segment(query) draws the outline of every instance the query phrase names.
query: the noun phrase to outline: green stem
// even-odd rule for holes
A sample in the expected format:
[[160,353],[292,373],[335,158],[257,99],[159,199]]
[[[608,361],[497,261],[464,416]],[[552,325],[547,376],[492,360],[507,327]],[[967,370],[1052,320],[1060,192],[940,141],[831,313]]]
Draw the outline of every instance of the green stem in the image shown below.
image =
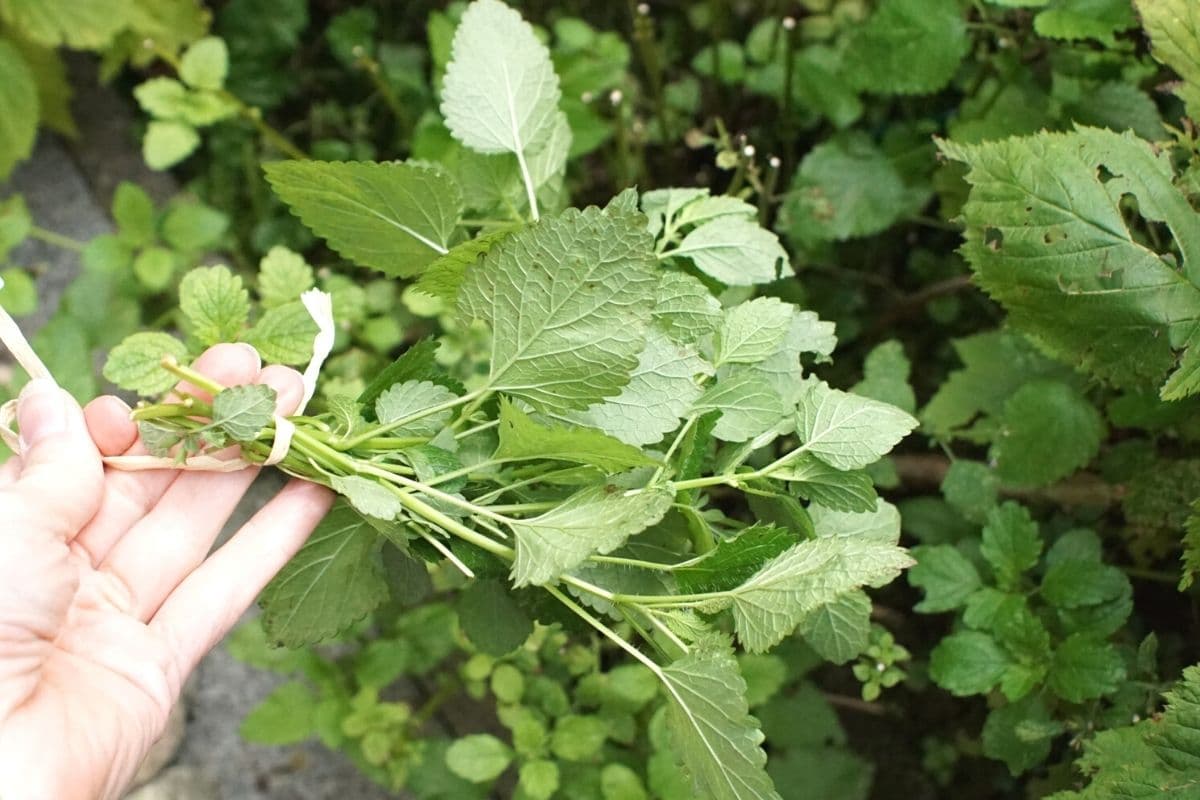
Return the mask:
[[365,53],[361,53],[358,57],[358,66],[366,72],[373,85],[383,98],[398,123],[402,125],[406,122],[406,115],[403,107],[391,86],[381,73],[381,67],[378,61]]
[[58,233],[38,226],[31,226],[28,233],[30,237],[52,245],[78,253],[82,252],[85,248],[85,244],[67,236]]
[[646,666],[662,680],[665,680],[661,667],[655,662],[636,648],[583,608],[562,591],[552,586],[542,587],[588,624]]
[[470,403],[480,397],[482,390],[477,390],[466,395],[426,408],[385,424],[372,426],[362,433],[349,439],[344,439],[334,445],[336,449],[344,451],[352,449],[362,444],[420,419],[442,411],[453,409],[465,403]]

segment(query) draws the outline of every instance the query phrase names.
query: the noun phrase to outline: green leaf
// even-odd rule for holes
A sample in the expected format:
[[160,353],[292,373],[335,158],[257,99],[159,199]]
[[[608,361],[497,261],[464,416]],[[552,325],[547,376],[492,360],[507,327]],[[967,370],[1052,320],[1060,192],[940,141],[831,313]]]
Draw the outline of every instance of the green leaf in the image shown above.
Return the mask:
[[748,372],[734,374],[727,379],[719,381],[704,392],[695,402],[693,410],[698,413],[719,411],[721,415],[712,432],[719,440],[731,442],[743,442],[764,433],[779,424],[787,414],[783,399],[764,377]]
[[180,309],[189,324],[190,333],[203,345],[208,346],[221,342],[231,342],[237,340],[249,317],[249,297],[240,277],[233,275],[227,267],[221,265],[193,269],[184,276],[179,286],[179,299]]
[[825,660],[838,664],[843,664],[859,655],[868,645],[871,624],[870,620],[872,605],[868,596],[862,591],[852,591],[816,609],[801,620],[799,630],[808,644]]
[[628,382],[645,342],[645,330],[656,285],[650,240],[637,215],[605,213],[594,207],[541,220],[498,243],[466,274],[459,298],[459,312],[465,323],[480,319],[492,329],[489,388],[520,398],[542,411],[569,411],[618,394]]
[[750,716],[746,698],[747,686],[738,671],[736,660],[727,652],[698,650],[662,669],[662,676],[669,698],[667,721],[671,745],[690,775],[696,795],[714,800],[781,800],[765,771],[766,755],[761,747],[763,736],[754,718]]
[[848,44],[843,69],[858,90],[882,94],[923,94],[939,90],[952,80],[963,56],[967,53],[970,43],[962,10],[956,0],[884,0],[875,13],[866,23],[855,28]]
[[972,631],[962,631],[943,638],[931,653],[929,665],[930,676],[937,685],[956,696],[966,696],[987,693],[999,682],[1011,664],[1010,658],[993,638],[983,633]]
[[179,74],[181,79],[190,86],[197,89],[219,90],[223,88],[228,71],[229,54],[225,42],[217,37],[209,36],[198,40],[189,46],[180,59]]
[[1097,698],[1114,692],[1125,677],[1125,666],[1120,654],[1112,645],[1083,634],[1072,634],[1054,651],[1052,664],[1047,679],[1047,685],[1060,697],[1070,702],[1078,703]]
[[357,402],[368,408],[373,408],[375,401],[385,390],[398,383],[409,381],[429,381],[445,386],[456,394],[466,393],[462,386],[448,377],[435,361],[439,345],[437,339],[425,338],[416,342],[392,363],[378,373],[358,397]]
[[1023,573],[1037,564],[1043,545],[1037,526],[1023,506],[1013,502],[1007,502],[989,512],[983,531],[980,552],[991,566],[996,576],[998,585],[1003,589],[1016,588]]
[[[444,386],[428,381],[409,380],[395,385],[380,394],[374,405],[379,423],[386,424],[398,422],[437,406],[449,403],[457,399],[456,395]],[[453,407],[427,414],[404,424],[394,430],[392,435],[411,437],[433,437],[448,424],[454,413]]]
[[870,476],[862,470],[844,471],[830,466],[812,454],[804,453],[798,458],[771,473],[770,477],[791,482],[793,490],[805,499],[835,511],[852,512],[868,511],[874,509],[877,496]]
[[1069,374],[1068,368],[1057,364],[1038,352],[1027,339],[1009,330],[996,330],[954,340],[953,346],[964,366],[950,373],[921,413],[922,424],[931,435],[940,438],[949,438],[981,413],[999,415],[1009,397],[1027,383],[1043,377],[1064,377]]
[[636,448],[595,430],[587,428],[551,426],[539,424],[505,398],[500,400],[499,425],[499,445],[492,457],[496,460],[513,460],[548,459],[592,465],[610,474],[637,467],[653,466],[659,463]]
[[772,559],[740,586],[729,592],[735,626],[739,639],[749,652],[763,652],[776,644],[793,631],[800,621],[817,608],[865,585],[884,585],[913,563],[905,551],[895,546],[848,537],[835,536],[799,543]]
[[1150,39],[1153,57],[1179,74],[1184,82],[1174,91],[1186,104],[1189,116],[1200,119],[1200,9],[1186,0],[1134,0],[1146,33]]
[[862,468],[874,462],[888,452],[918,424],[917,420],[893,406],[832,389],[824,381],[811,384],[801,399],[797,413],[797,430],[804,443],[804,449],[836,468],[846,470]]
[[144,138],[142,151],[145,162],[151,169],[164,170],[186,159],[199,146],[200,138],[195,128],[185,122],[154,120],[148,124]]
[[174,276],[176,264],[176,258],[173,252],[163,247],[153,246],[145,248],[138,253],[132,264],[133,273],[144,287],[154,292],[163,291],[169,286]]
[[601,771],[601,788],[603,800],[647,800],[648,796],[645,787],[639,774],[626,765],[618,763],[611,763],[604,766]]
[[1123,0],[1053,0],[1050,6],[1038,13],[1034,20],[1034,29],[1040,36],[1071,41],[1092,38],[1111,46],[1117,45],[1114,34],[1137,26],[1130,2]]
[[551,741],[551,750],[555,756],[563,760],[576,762],[591,761],[597,758],[609,734],[609,724],[599,716],[594,716],[570,714],[562,717],[556,725]]
[[278,364],[295,365],[306,363],[311,357],[313,344],[317,331],[317,326],[303,304],[298,301],[268,309],[258,321],[243,335],[243,340],[257,349],[265,362]]
[[1129,587],[1129,580],[1119,568],[1093,561],[1070,559],[1056,563],[1048,568],[1041,584],[1041,594],[1045,601],[1058,608],[1072,608],[1103,603],[1119,598]]
[[112,210],[113,218],[119,229],[119,237],[133,247],[149,245],[155,238],[156,214],[153,202],[147,193],[138,185],[127,181],[122,181],[117,187],[113,195]]
[[198,203],[177,203],[170,208],[163,221],[162,234],[167,243],[179,250],[191,252],[199,252],[216,246],[228,229],[230,221],[228,216],[214,208]]
[[472,581],[459,595],[456,609],[463,632],[475,647],[482,652],[498,657],[506,655],[524,643],[533,631],[533,623],[523,609],[515,602],[509,589],[498,581],[489,579]]
[[1040,697],[1030,696],[1019,702],[994,709],[989,713],[982,732],[983,753],[989,757],[1003,761],[1012,775],[1016,776],[1041,764],[1049,757],[1052,741],[1064,731],[1062,723],[1052,719]]
[[139,332],[128,337],[110,352],[103,370],[104,377],[121,388],[147,396],[160,394],[171,388],[177,381],[174,375],[161,367],[162,358],[169,356],[181,361],[187,354],[187,346],[182,342],[169,334],[154,332]]
[[37,309],[38,303],[37,285],[27,272],[17,268],[0,269],[0,307],[16,318],[34,313]]
[[1190,512],[1185,523],[1185,531],[1182,541],[1183,548],[1182,563],[1182,573],[1178,589],[1182,591],[1188,589],[1194,582],[1196,574],[1200,571],[1200,498],[1192,503]]
[[127,25],[133,16],[134,9],[131,0],[97,0],[82,4],[67,0],[0,0],[0,17],[27,38],[42,45],[53,47],[64,45],[76,49],[99,49],[105,47],[119,31]]
[[673,493],[663,488],[648,488],[628,492],[612,485],[601,485],[578,492],[553,509],[541,515],[508,524],[518,542],[512,576],[515,585],[544,584],[583,562],[589,555],[609,553],[624,544],[627,539],[659,521],[673,502]]
[[680,593],[688,594],[719,592],[733,589],[745,582],[767,562],[797,543],[796,535],[786,530],[770,525],[759,524],[742,530],[735,538],[722,541],[702,559],[674,571]]
[[901,530],[900,513],[896,507],[881,499],[876,499],[869,511],[860,512],[846,512],[834,510],[815,504],[808,508],[817,537],[831,537],[852,538],[879,544],[894,545],[899,542]]
[[313,270],[301,255],[281,245],[276,245],[259,261],[258,294],[264,308],[270,309],[292,302],[298,301],[302,293],[316,285]]
[[646,342],[629,380],[618,395],[580,411],[567,412],[563,417],[578,424],[594,427],[628,444],[641,446],[655,443],[678,427],[680,418],[686,414],[703,392],[697,377],[713,375],[712,367],[689,345],[677,344],[653,326],[647,333]]
[[893,339],[876,346],[867,356],[864,362],[864,379],[850,389],[853,393],[895,406],[908,413],[915,413],[916,407],[915,395],[909,383],[911,365],[900,342]]
[[497,0],[476,0],[464,12],[453,39],[451,59],[443,79],[441,111],[453,136],[468,147],[480,153],[515,153],[521,158],[540,149],[551,137],[558,122],[559,83],[546,48],[518,13]]
[[0,202],[0,259],[6,259],[10,251],[26,239],[32,229],[32,220],[22,194],[15,194]]
[[[1120,386],[1158,385],[1174,363],[1172,348],[1182,347],[1191,335],[1200,298],[1200,217],[1173,184],[1169,157],[1131,135],[1081,127],[1070,134],[1049,134],[969,146],[941,142],[945,156],[969,164],[967,179],[973,188],[963,211],[967,229],[963,251],[976,272],[979,284],[1009,311],[1009,323],[1032,336],[1049,353]],[[1119,201],[1126,193],[1135,196],[1142,217],[1165,222],[1182,254],[1182,272],[1139,240],[1127,223]],[[1101,171],[1114,177],[1102,182]]]
[[775,298],[763,297],[750,300],[726,310],[720,326],[716,329],[713,340],[713,365],[718,368],[727,363],[740,363],[751,364],[763,361],[779,350],[789,330],[793,317],[794,307]]
[[876,234],[891,226],[900,216],[910,211],[912,204],[909,191],[896,167],[876,144],[863,134],[856,133],[833,138],[819,144],[806,154],[793,178],[781,212],[781,229],[799,245],[808,246],[827,241],[838,241]]
[[416,275],[438,257],[445,255],[462,211],[463,200],[453,180],[439,167],[406,163],[286,161],[264,165],[268,182],[293,213],[343,257],[362,266],[377,269],[390,276],[408,277]]
[[489,734],[472,734],[456,740],[450,746],[446,753],[446,764],[453,773],[474,783],[486,783],[494,780],[507,769],[513,758],[512,750],[504,742]]
[[444,255],[431,262],[418,279],[415,285],[416,290],[441,300],[452,307],[457,298],[466,270],[473,265],[498,242],[510,235],[517,226],[506,226],[499,229],[483,233],[473,239],[456,244]]
[[[32,152],[39,116],[39,105],[34,74],[15,46],[6,40],[0,39],[0,105],[5,111],[0,117],[0,180],[7,178],[14,165],[28,157]],[[0,5],[0,11],[7,6]]]
[[317,698],[308,686],[298,681],[281,684],[245,717],[239,729],[240,735],[246,740],[253,743],[277,746],[301,742],[313,735],[317,727],[316,713],[318,708]]
[[983,584],[978,572],[973,564],[956,547],[942,544],[915,547],[912,552],[917,563],[908,573],[909,583],[924,590],[925,598],[913,608],[920,613],[941,613],[962,607],[967,601]]
[[225,432],[234,441],[244,442],[253,441],[271,421],[275,413],[276,403],[276,391],[265,384],[248,384],[228,388],[217,393],[213,400],[212,424]]
[[269,639],[283,646],[298,647],[319,642],[343,631],[387,600],[389,593],[379,555],[380,537],[373,527],[348,505],[338,503],[320,524],[301,549],[264,590],[260,598],[263,614],[263,625]]
[[981,524],[990,510],[997,505],[1000,482],[994,471],[983,463],[959,459],[951,463],[941,484],[940,489],[948,504],[970,521]]
[[549,800],[558,789],[560,785],[560,775],[558,766],[554,761],[541,759],[525,762],[520,766],[518,785],[520,792],[530,800]]
[[771,282],[779,276],[779,263],[788,264],[788,258],[776,235],[760,227],[757,223],[738,216],[728,215],[708,221],[689,232],[676,248],[666,251],[663,256],[688,257],[702,273],[729,286],[744,286]]
[[376,519],[387,521],[395,520],[403,512],[403,507],[395,494],[377,481],[357,476],[334,476],[330,478],[330,486],[348,501],[353,508],[363,515]]
[[1159,717],[1142,721],[1133,726],[1104,731],[1085,744],[1085,755],[1079,760],[1083,770],[1094,774],[1091,784],[1081,792],[1055,794],[1055,800],[1106,800],[1110,798],[1140,798],[1161,797],[1185,799],[1193,796],[1198,785],[1197,770],[1200,762],[1200,666],[1184,669],[1182,678],[1167,695],[1167,708]]
[[681,272],[663,272],[657,291],[651,317],[675,342],[690,344],[713,332],[721,320],[721,307],[719,302],[698,279]]
[[1040,381],[1022,386],[1005,404],[999,430],[989,456],[996,462],[998,476],[1007,483],[1017,486],[1042,486],[1068,476],[1091,461],[1097,454],[1106,432],[1103,420],[1092,404],[1075,389],[1064,383],[1053,381]]

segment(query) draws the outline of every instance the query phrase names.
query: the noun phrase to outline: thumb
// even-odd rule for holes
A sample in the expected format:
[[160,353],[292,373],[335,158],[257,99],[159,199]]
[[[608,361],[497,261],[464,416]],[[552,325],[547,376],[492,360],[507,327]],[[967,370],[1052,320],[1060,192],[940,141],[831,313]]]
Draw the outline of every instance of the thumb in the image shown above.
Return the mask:
[[99,453],[88,432],[82,410],[73,398],[50,379],[35,379],[26,386],[19,398],[17,414],[22,452],[22,469],[15,482],[4,489],[2,496],[16,507],[16,517],[25,525],[70,539],[95,514],[101,498],[103,482],[103,467]]

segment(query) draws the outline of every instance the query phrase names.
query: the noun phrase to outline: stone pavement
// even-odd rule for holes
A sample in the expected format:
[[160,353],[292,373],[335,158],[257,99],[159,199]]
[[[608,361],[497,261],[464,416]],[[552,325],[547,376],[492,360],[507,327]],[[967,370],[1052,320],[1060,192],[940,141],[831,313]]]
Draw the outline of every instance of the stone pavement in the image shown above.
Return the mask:
[[[186,716],[176,734],[182,737],[178,749],[167,746],[159,758],[166,768],[129,796],[128,800],[377,800],[395,796],[371,784],[346,759],[314,742],[288,747],[269,747],[247,744],[237,736],[241,719],[281,681],[278,677],[236,662],[221,646],[205,659],[185,690]],[[130,113],[118,96],[104,89],[84,90],[76,105],[83,136],[70,146],[51,136],[43,136],[32,159],[18,168],[8,184],[0,184],[0,197],[16,191],[24,194],[36,224],[80,241],[113,230],[107,212],[112,190],[122,178],[143,183],[160,202],[174,190],[168,177],[146,172],[130,127]],[[42,309],[22,323],[29,333],[44,323],[58,303],[64,288],[79,269],[77,254],[37,242],[28,242],[11,257],[15,264],[36,265]],[[264,475],[253,487],[225,535],[266,501],[281,484],[277,475]]]

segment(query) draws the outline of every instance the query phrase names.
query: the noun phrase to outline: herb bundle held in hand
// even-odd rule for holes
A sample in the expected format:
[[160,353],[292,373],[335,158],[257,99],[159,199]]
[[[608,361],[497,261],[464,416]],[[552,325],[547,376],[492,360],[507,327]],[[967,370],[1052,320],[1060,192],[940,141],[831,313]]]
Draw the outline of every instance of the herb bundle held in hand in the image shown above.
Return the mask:
[[[382,603],[381,547],[451,562],[468,577],[506,575],[516,596],[545,592],[654,673],[668,698],[671,739],[701,798],[776,798],[733,652],[734,639],[750,652],[765,652],[800,627],[817,651],[835,648],[837,632],[811,624],[835,604],[860,610],[853,624],[866,631],[870,604],[844,602],[893,579],[912,561],[898,545],[899,515],[876,495],[865,470],[912,430],[917,420],[891,405],[837,390],[803,371],[801,357],[826,360],[835,346],[832,324],[779,299],[726,288],[769,284],[787,259],[775,236],[758,225],[753,205],[690,188],[621,193],[603,208],[556,209],[570,138],[550,57],[518,14],[496,0],[478,0],[462,15],[445,78],[442,109],[448,129],[468,157],[502,159],[522,189],[510,220],[466,229],[463,212],[478,206],[444,169],[433,164],[287,162],[267,166],[268,179],[304,223],[349,261],[399,277],[418,277],[418,288],[453,307],[461,325],[486,328],[490,349],[485,371],[464,384],[436,363],[437,341],[416,343],[355,397],[326,392],[305,415],[278,416],[278,393],[265,383],[220,380],[187,363],[190,347],[242,340],[287,363],[301,363],[332,337],[295,291],[254,316],[243,281],[222,266],[195,270],[182,282],[180,302],[188,343],[164,333],[137,333],[112,352],[104,374],[125,388],[156,398],[132,412],[150,456],[201,470],[269,463],[290,474],[334,489],[342,498],[306,545],[263,594],[264,624],[273,640],[293,647],[317,642],[349,627]],[[752,523],[743,494],[775,508],[771,523]],[[156,399],[178,381],[193,388]],[[627,623],[636,640],[618,634],[614,621]]]

